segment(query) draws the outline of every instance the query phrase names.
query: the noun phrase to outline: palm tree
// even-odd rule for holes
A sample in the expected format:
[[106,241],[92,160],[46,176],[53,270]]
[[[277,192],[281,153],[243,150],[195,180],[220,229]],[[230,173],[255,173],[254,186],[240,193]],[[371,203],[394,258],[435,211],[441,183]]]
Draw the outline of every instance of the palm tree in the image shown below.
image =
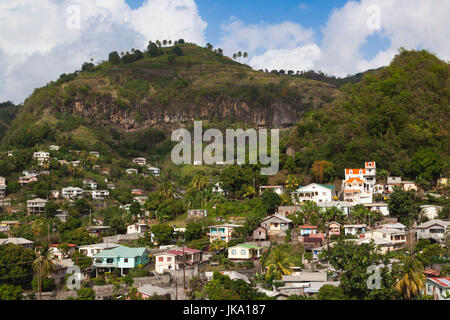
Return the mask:
[[209,251],[213,251],[217,252],[227,247],[227,243],[223,240],[219,239],[215,239],[217,240],[212,241],[209,247]]
[[246,191],[244,195],[242,196],[245,198],[254,198],[256,195],[257,194],[255,188],[251,187],[253,186],[248,186],[246,189]]
[[239,58],[242,57],[242,53],[240,50],[237,54],[238,59]]
[[297,177],[296,177],[293,175],[289,175],[286,181],[285,182],[285,186],[289,191],[293,191],[298,188],[299,184]]
[[236,60],[237,59],[237,55],[235,52],[233,55],[233,59]]
[[269,279],[272,274],[274,274],[276,279],[281,279],[283,275],[289,275],[293,273],[289,270],[294,266],[290,261],[289,255],[287,252],[280,249],[276,249],[271,252],[267,262],[266,279]]
[[305,215],[305,219],[309,222],[309,221],[314,214],[318,214],[320,212],[320,208],[315,202],[309,201],[305,201],[307,202],[302,203],[301,208],[302,213]]
[[244,51],[243,56],[245,62],[245,58],[246,60],[248,56],[248,54],[249,53],[245,52]]
[[33,263],[33,268],[34,272],[38,274],[38,291],[42,293],[42,278],[51,276],[56,269],[56,267],[52,260],[52,255],[48,245],[44,245],[41,249],[38,256]]
[[409,258],[404,264],[403,267],[404,274],[402,278],[397,282],[395,286],[395,290],[401,294],[404,299],[413,299],[420,296],[422,293],[422,291],[425,287],[425,276],[422,272],[423,270],[423,266],[420,261]]
[[166,46],[167,44],[167,40],[163,40],[163,45]]

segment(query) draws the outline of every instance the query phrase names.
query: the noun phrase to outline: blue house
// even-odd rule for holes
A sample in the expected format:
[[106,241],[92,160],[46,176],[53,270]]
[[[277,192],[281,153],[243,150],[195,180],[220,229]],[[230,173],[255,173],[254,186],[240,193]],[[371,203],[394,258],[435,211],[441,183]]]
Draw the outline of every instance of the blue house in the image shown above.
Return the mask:
[[93,266],[97,269],[108,269],[110,272],[112,269],[119,268],[122,275],[126,272],[131,268],[135,268],[139,266],[146,266],[149,262],[149,253],[146,248],[132,248],[121,246],[110,250],[105,250],[93,256]]

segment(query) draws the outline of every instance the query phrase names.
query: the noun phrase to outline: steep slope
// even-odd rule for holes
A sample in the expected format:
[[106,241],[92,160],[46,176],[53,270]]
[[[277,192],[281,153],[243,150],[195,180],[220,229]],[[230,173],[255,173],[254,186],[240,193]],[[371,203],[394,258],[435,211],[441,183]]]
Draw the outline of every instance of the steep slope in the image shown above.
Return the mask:
[[2,137],[5,133],[9,127],[11,123],[16,116],[18,112],[19,108],[19,106],[14,105],[11,101],[7,101],[7,102],[0,103],[0,137]]
[[295,160],[298,167],[307,171],[315,160],[327,160],[333,162],[336,175],[342,176],[344,167],[360,167],[364,161],[372,160],[377,162],[377,167],[387,169],[390,174],[413,178],[431,179],[450,169],[449,119],[450,109],[449,65],[427,51],[401,51],[388,67],[365,75],[361,83],[342,86],[343,95],[331,104],[315,112],[311,112],[301,121],[287,143],[287,149],[291,155],[295,152]]

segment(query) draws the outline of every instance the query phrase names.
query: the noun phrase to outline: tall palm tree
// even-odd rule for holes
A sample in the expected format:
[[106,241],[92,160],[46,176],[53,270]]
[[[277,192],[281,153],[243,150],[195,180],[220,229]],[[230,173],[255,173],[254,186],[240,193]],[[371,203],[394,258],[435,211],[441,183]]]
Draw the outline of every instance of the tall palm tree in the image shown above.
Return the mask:
[[422,272],[423,270],[423,266],[420,261],[409,258],[405,262],[403,266],[404,276],[395,284],[395,290],[399,292],[402,295],[403,299],[413,299],[420,296],[422,293],[422,291],[425,287],[425,276]]
[[266,279],[270,279],[270,276],[274,274],[276,279],[281,279],[283,275],[288,275],[292,274],[291,269],[294,265],[290,261],[289,255],[287,252],[280,249],[274,249],[270,254],[267,262]]
[[43,245],[40,251],[38,256],[33,263],[33,270],[38,276],[38,291],[42,293],[42,279],[51,276],[56,269],[56,267],[52,260],[52,255],[48,245]]
[[217,252],[227,247],[227,243],[223,240],[219,239],[215,239],[217,240],[212,241],[209,247],[209,251],[213,251]]
[[309,201],[307,201],[301,204],[301,210],[304,215],[306,220],[309,222],[311,218],[314,214],[319,214],[320,210],[320,208],[315,202]]
[[253,198],[255,197],[257,193],[255,189],[255,188],[252,187],[254,186],[248,186],[246,189],[246,191],[244,195],[242,196],[245,198]]
[[233,55],[233,59],[236,60],[237,56],[237,54],[235,52]]
[[289,175],[287,179],[285,181],[285,186],[289,191],[293,191],[298,188],[299,184],[297,177],[293,175]]
[[248,55],[247,51],[246,53],[245,51],[243,54],[244,61],[247,59]]

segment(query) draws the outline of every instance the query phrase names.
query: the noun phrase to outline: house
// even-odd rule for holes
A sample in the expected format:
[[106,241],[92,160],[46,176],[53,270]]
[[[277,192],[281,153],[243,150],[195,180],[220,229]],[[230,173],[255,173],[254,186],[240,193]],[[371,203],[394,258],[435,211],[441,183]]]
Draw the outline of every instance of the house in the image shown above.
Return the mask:
[[189,266],[193,265],[202,261],[202,252],[203,251],[189,248],[180,248],[172,250],[156,254],[155,255],[155,271],[160,274],[167,270],[178,270],[184,267],[182,265]]
[[260,258],[261,256],[262,250],[263,248],[251,244],[247,244],[243,243],[245,244],[239,244],[235,246],[231,247],[228,248],[228,258],[231,260],[256,260]]
[[357,205],[358,203],[347,201],[333,201],[329,202],[320,202],[316,204],[324,211],[328,208],[335,207],[341,211],[346,215],[348,215],[353,207]]
[[79,166],[81,162],[78,160],[73,161],[69,162],[71,163],[73,167],[78,167]]
[[367,203],[371,203],[373,198],[373,192],[369,189],[369,185],[368,185],[362,180],[356,177],[353,177],[348,180],[344,181],[343,199],[346,201],[358,203],[362,204]]
[[141,196],[145,194],[144,193],[145,191],[141,189],[132,189],[131,194],[137,195]]
[[129,168],[125,170],[126,174],[130,175],[133,174],[137,174],[138,172],[138,170],[133,168]]
[[335,194],[335,189],[334,185],[325,185],[314,183],[304,186],[300,187],[292,193],[293,203],[296,205],[308,201],[312,201],[317,203],[322,202],[331,202]]
[[59,190],[50,190],[50,194],[49,198],[54,199],[58,199],[60,195],[60,194]]
[[384,194],[386,191],[386,189],[384,185],[382,184],[375,184],[373,189],[373,193],[379,195]]
[[70,187],[63,188],[61,192],[62,197],[68,199],[77,199],[82,198],[84,190],[78,187],[74,187],[68,186]]
[[160,176],[160,174],[161,170],[158,168],[150,166],[147,166],[148,171],[155,176]]
[[[247,275],[234,271],[217,271],[221,274],[227,276],[232,280],[236,280],[239,279],[249,284],[251,283]],[[208,281],[212,279],[214,275],[214,271],[204,272],[206,278]]]
[[313,250],[314,248],[318,248],[323,245],[321,244],[324,242],[325,236],[323,233],[317,233],[313,234],[307,234],[303,236],[298,236],[298,240],[300,241],[307,250]]
[[38,176],[36,175],[28,175],[20,177],[19,178],[18,182],[23,186],[31,182],[39,181],[38,180]]
[[200,219],[205,218],[208,216],[207,211],[206,209],[195,209],[193,210],[188,210],[187,220],[188,219]]
[[39,172],[36,170],[23,170],[22,173],[25,176],[29,176],[27,175],[34,176],[32,175],[37,176],[39,175]]
[[0,207],[11,207],[11,199],[7,198],[5,199],[0,199]]
[[355,243],[359,245],[364,244],[368,244],[372,242],[379,248],[382,254],[395,250],[395,248],[394,244],[390,241],[382,238],[376,237],[370,238],[372,237],[365,237],[367,238],[353,239],[349,239],[355,241]]
[[107,190],[92,190],[91,195],[92,193],[92,199],[95,200],[103,200],[109,197],[109,191]]
[[261,221],[260,226],[261,226],[267,230],[267,235],[270,237],[277,237],[281,236],[284,237],[292,225],[292,220],[280,215],[275,214],[267,217]]
[[228,243],[228,241],[232,239],[232,234],[235,228],[241,227],[243,225],[227,224],[223,224],[221,225],[209,226],[209,231],[207,234],[210,238],[211,243],[215,240],[219,239],[224,241]]
[[372,212],[379,212],[384,216],[389,216],[389,212],[388,205],[389,204],[380,202],[378,203],[365,203],[364,206],[366,208]]
[[146,248],[134,248],[128,247],[121,246],[108,250],[103,250],[93,256],[93,266],[97,269],[109,269],[110,271],[115,268],[120,269],[122,275],[131,269],[140,266],[146,266],[149,262],[149,254]]
[[365,234],[366,228],[367,228],[366,224],[347,224],[349,225],[344,225],[344,234],[347,235],[353,235],[353,236],[357,235],[361,235]]
[[60,146],[54,145],[50,145],[49,148],[49,150],[54,151],[58,151],[60,148]]
[[96,151],[90,151],[89,154],[96,157],[97,158],[101,157],[100,156],[100,153]]
[[67,220],[69,216],[68,212],[66,211],[64,211],[60,209],[59,209],[57,210],[56,211],[55,218],[59,219],[60,221],[64,223],[68,221]]
[[7,156],[10,157],[14,156],[13,155],[13,151],[8,151],[8,152]]
[[40,214],[45,213],[45,207],[48,201],[44,199],[36,198],[36,199],[27,201],[27,213],[30,214]]
[[307,295],[307,289],[310,288],[314,284],[318,284],[314,286],[315,291],[318,291],[318,289],[325,284],[328,284],[327,279],[327,274],[324,272],[299,272],[298,274],[292,275],[282,275],[282,282],[284,282],[284,286],[277,288],[279,292],[283,293],[287,295],[294,295],[292,294],[301,295]]
[[267,229],[261,226],[259,226],[254,230],[251,238],[256,242],[261,241],[266,241],[268,238],[268,234]]
[[8,238],[4,239],[0,239],[0,245],[3,245],[11,243],[16,245],[21,246],[26,249],[33,249],[33,241],[28,240],[23,238]]
[[301,236],[305,236],[313,234],[317,234],[317,226],[301,225],[298,228],[300,237]]
[[105,242],[107,243],[101,243],[88,245],[80,246],[79,248],[79,252],[80,252],[87,256],[92,258],[95,255],[103,251],[104,250],[110,250],[121,246],[113,243],[109,243]]
[[113,183],[109,183],[105,186],[107,186],[107,189],[114,190],[115,190],[115,185]]
[[263,192],[266,191],[272,191],[280,196],[283,194],[284,194],[284,187],[282,186],[260,186],[259,189],[259,193],[261,196]]
[[127,226],[127,234],[134,234],[139,233],[137,234],[142,234],[149,230],[150,230],[150,228],[147,224],[141,223],[135,223]]
[[87,229],[89,232],[91,236],[99,236],[103,234],[109,230],[110,228],[110,226],[88,226]]
[[99,173],[103,175],[109,175],[110,171],[110,169],[108,168],[101,168],[100,170],[99,168]]
[[448,230],[450,223],[449,221],[440,220],[435,218],[435,220],[431,220],[420,225],[416,227],[416,240],[425,239],[429,239],[441,244],[445,243],[445,232]]
[[440,212],[444,209],[443,208],[442,206],[432,205],[422,205],[421,207],[420,205],[421,211],[421,213],[425,215],[429,220],[432,220],[438,218],[439,212]]
[[328,226],[328,233],[329,237],[334,236],[340,236],[341,232],[341,227],[343,226],[339,223],[335,221],[328,223],[327,228]]
[[384,224],[377,227],[380,229],[394,229],[402,231],[406,231],[406,226],[400,223],[392,223],[390,224]]
[[33,158],[37,160],[38,164],[41,165],[44,163],[42,162],[48,161],[50,157],[50,153],[48,152],[38,151],[33,153]]
[[281,216],[288,217],[289,215],[301,210],[301,207],[299,206],[279,206],[277,210],[277,214]]
[[387,191],[390,193],[394,191],[394,187],[401,187],[404,191],[408,191],[412,190],[416,191],[418,190],[417,186],[414,182],[410,181],[402,181],[402,177],[388,177],[387,180]]
[[1,177],[0,178],[0,197],[1,199],[5,197],[6,195],[6,189],[7,187],[5,178]]
[[392,244],[393,248],[393,250],[395,250],[403,248],[406,244],[406,233],[407,232],[396,229],[377,229],[373,230],[367,231],[365,233],[365,237],[366,239],[377,238],[388,241]]
[[63,252],[63,251],[60,247],[59,249],[59,244],[51,244],[49,250],[51,255],[61,261],[66,258],[71,257],[75,251],[75,250],[77,246],[76,244],[66,244],[68,245],[68,249],[67,252]]
[[147,201],[148,197],[146,196],[135,196],[134,198],[133,196],[133,201],[137,202],[142,206],[144,206],[146,201]]
[[90,179],[83,179],[83,185],[88,188],[92,190],[93,190],[97,189],[98,185],[94,180]]
[[434,297],[435,300],[450,300],[450,277],[430,277],[432,278],[427,278],[425,282],[425,293]]
[[145,166],[146,164],[146,159],[141,157],[137,157],[139,158],[134,158],[132,161],[132,162],[141,166]]
[[17,227],[21,225],[22,223],[18,221],[1,221],[0,224],[0,232],[7,233],[11,230],[12,227]]
[[156,286],[149,284],[145,284],[137,289],[138,292],[144,300],[150,299],[151,297],[155,295],[162,296],[167,296],[169,301],[170,300],[175,300],[176,296],[176,292],[171,288],[164,288]]
[[344,182],[349,180],[355,178],[363,181],[363,188],[366,193],[373,193],[373,188],[376,183],[376,164],[374,161],[365,162],[365,167],[357,169],[345,169],[345,177]]

